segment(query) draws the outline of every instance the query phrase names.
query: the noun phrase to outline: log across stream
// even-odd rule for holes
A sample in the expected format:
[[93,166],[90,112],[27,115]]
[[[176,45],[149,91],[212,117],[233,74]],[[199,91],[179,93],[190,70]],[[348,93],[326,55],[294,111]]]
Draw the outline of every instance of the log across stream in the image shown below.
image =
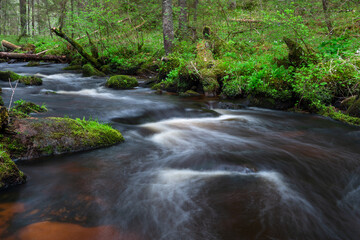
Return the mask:
[[[43,64],[38,67],[26,68],[24,63],[0,64],[0,70],[8,69],[21,74],[43,74],[43,85],[34,87],[19,86],[15,95],[15,100],[22,99],[47,105],[49,112],[37,116],[61,116],[94,118],[110,123],[124,134],[125,143],[108,148],[81,153],[45,158],[34,161],[17,163],[29,177],[28,183],[0,194],[0,239],[122,239],[126,240],[143,239],[235,239],[359,239],[360,229],[360,129],[314,115],[292,113],[253,108],[234,110],[217,109],[218,101],[198,98],[181,98],[171,95],[156,95],[152,90],[140,87],[133,90],[110,90],[103,86],[105,78],[85,78],[76,73],[62,70],[65,64]],[[10,90],[4,81],[2,96],[6,105],[10,98]]]

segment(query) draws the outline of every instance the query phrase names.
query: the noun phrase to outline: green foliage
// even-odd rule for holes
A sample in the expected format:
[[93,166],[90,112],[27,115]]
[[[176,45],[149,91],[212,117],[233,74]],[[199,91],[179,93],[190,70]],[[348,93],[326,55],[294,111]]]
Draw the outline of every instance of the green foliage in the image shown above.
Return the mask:
[[30,113],[37,113],[44,112],[48,111],[45,105],[44,104],[41,106],[35,104],[31,102],[28,102],[24,100],[20,99],[20,100],[14,102],[15,106],[10,109],[10,114],[12,117],[23,118],[24,118],[28,117]]

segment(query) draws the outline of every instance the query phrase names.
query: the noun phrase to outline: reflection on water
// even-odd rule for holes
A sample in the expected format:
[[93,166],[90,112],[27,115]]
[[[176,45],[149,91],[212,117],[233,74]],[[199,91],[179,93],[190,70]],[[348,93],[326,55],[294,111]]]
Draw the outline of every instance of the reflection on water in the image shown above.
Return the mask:
[[[360,234],[360,129],[313,115],[305,115],[252,108],[231,111],[216,109],[216,102],[197,99],[184,99],[169,95],[158,96],[148,89],[141,88],[119,91],[104,88],[104,78],[84,78],[79,74],[61,71],[62,65],[47,64],[34,68],[26,68],[21,64],[0,64],[0,69],[8,69],[25,74],[42,74],[44,85],[39,87],[29,87],[19,86],[15,95],[15,101],[20,98],[38,103],[46,103],[50,111],[37,116],[62,116],[94,118],[110,123],[122,132],[126,140],[123,144],[89,152],[49,157],[30,162],[19,163],[20,168],[29,176],[29,183],[0,194],[0,239],[142,239],[294,239],[357,239]],[[9,102],[10,92],[6,82],[2,82],[5,105]]]

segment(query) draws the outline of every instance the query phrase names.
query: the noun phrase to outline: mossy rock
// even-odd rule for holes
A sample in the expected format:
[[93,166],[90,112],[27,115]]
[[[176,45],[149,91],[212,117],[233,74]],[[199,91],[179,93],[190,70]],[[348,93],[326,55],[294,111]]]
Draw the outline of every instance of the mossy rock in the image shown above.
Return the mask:
[[78,119],[51,117],[49,118],[34,118],[18,119],[13,123],[12,127],[16,134],[11,137],[11,142],[8,146],[11,144],[12,148],[6,146],[6,143],[4,143],[12,157],[22,159],[31,159],[39,157],[87,150],[109,146],[125,141],[120,132],[105,124],[101,124],[96,121],[90,121]]
[[9,115],[7,110],[6,107],[2,106],[0,108],[0,131],[3,131],[6,127],[8,125],[9,119]]
[[21,76],[19,80],[19,82],[29,86],[37,86],[42,85],[42,79],[38,77],[32,76]]
[[62,69],[65,70],[82,70],[82,66],[80,65],[70,65],[64,68]]
[[32,113],[46,112],[47,110],[48,109],[44,106],[40,106],[36,104],[31,102],[28,102],[21,100],[15,102],[15,106],[11,109],[11,111],[17,113],[21,113],[25,115]]
[[24,67],[32,67],[39,66],[42,65],[38,62],[31,61]]
[[18,80],[21,76],[11,71],[0,71],[0,79],[1,81],[5,81],[8,82],[10,78],[11,83],[12,82]]
[[178,94],[180,95],[178,96],[185,97],[196,97],[201,96],[201,94],[192,90],[187,90],[186,92]]
[[119,89],[130,89],[138,86],[138,82],[136,78],[124,75],[117,75],[109,78],[106,83],[106,86],[110,88]]
[[105,75],[104,73],[100,71],[95,68],[90,64],[85,64],[82,68],[83,72],[83,76],[85,77],[96,76],[104,77]]
[[0,71],[0,80],[3,81],[9,81],[9,78],[11,82],[18,80],[19,80],[19,82],[24,84],[27,85],[42,85],[42,79],[34,76],[22,76],[11,71]]
[[[0,96],[0,106],[4,106],[4,104],[2,96]],[[0,91],[1,93],[1,89],[0,87]]]
[[354,117],[360,118],[360,99],[359,97],[352,99],[352,103],[349,103],[349,106],[346,112],[346,114],[347,114]]
[[25,183],[26,181],[26,177],[23,172],[22,172],[18,169],[16,165],[4,151],[0,151],[0,191],[10,187],[13,186]]
[[104,65],[101,67],[101,71],[106,74],[110,74],[112,71],[112,67],[109,65]]

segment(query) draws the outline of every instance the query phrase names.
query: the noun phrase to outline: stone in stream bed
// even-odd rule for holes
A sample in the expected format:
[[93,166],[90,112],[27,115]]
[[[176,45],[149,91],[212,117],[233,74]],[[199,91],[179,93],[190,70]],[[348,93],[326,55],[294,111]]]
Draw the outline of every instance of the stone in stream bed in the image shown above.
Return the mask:
[[131,89],[137,86],[138,86],[138,82],[136,78],[134,77],[123,75],[116,75],[109,78],[106,83],[106,87],[117,89]]
[[28,114],[32,112],[39,112],[47,109],[28,102],[21,101],[10,111],[11,121],[6,127],[6,131],[1,135],[0,140],[1,149],[0,154],[4,154],[4,159],[0,161],[0,190],[15,185],[25,182],[23,174],[18,170],[16,166],[10,159],[8,155],[13,159],[20,159],[24,160],[53,155],[61,154],[71,152],[76,152],[110,146],[124,141],[123,137],[119,131],[112,128],[111,126],[94,121],[86,120],[54,117],[42,118],[38,118],[30,117]]
[[14,134],[10,137],[5,137],[5,147],[13,158],[24,159],[31,159],[45,156],[61,154],[71,152],[75,152],[110,146],[124,141],[124,139],[120,132],[105,124],[101,124],[96,121],[91,121],[76,119],[53,117],[46,118],[34,118],[16,119],[11,125],[11,130]]
[[0,71],[0,80],[8,82],[9,80],[12,82],[18,80],[19,80],[19,82],[24,84],[27,85],[34,85],[39,86],[37,85],[42,85],[42,79],[38,77],[34,76],[22,76],[15,73],[11,71]]
[[16,165],[4,151],[0,151],[0,191],[15,185],[21,184],[26,182],[26,177],[23,172],[22,172],[18,169]]
[[104,73],[100,71],[95,68],[90,64],[85,64],[82,68],[83,72],[83,76],[85,77],[96,76],[104,77],[105,75]]

